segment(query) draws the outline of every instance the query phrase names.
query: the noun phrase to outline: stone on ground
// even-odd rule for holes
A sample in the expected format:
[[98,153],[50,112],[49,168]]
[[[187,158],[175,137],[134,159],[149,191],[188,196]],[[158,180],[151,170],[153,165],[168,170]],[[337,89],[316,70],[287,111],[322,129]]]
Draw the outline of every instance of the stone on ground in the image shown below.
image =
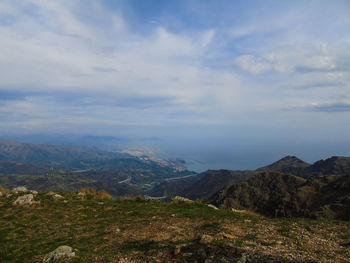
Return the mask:
[[52,263],[57,261],[58,260],[67,258],[66,259],[76,256],[75,255],[75,253],[71,247],[64,245],[57,248],[53,251],[49,253],[45,256],[41,262],[42,263]]

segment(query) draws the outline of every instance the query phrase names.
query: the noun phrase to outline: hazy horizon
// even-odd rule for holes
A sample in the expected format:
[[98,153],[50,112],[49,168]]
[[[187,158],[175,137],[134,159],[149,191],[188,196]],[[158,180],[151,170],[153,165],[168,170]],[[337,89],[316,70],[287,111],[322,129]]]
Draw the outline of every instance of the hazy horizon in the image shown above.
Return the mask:
[[[88,136],[120,138],[120,145],[139,145],[153,148],[165,156],[194,160],[210,169],[254,169],[288,155],[294,155],[309,162],[335,155],[350,155],[350,2],[345,0],[327,1],[213,1],[184,0],[180,1],[93,0],[83,1],[3,0],[0,4],[0,137],[26,140],[30,142],[56,142],[77,143],[73,139]],[[116,139],[109,148],[119,145]]]
[[42,144],[47,144],[113,151],[129,149],[136,150],[143,150],[145,154],[152,155],[162,158],[178,158],[186,161],[186,167],[197,172],[202,172],[208,170],[222,169],[239,170],[253,170],[276,161],[288,155],[293,155],[311,164],[321,159],[325,159],[335,156],[349,156],[347,146],[335,141],[318,144],[311,142],[300,141],[293,143],[285,143],[277,144],[272,140],[269,145],[265,142],[231,141],[223,139],[217,139],[207,140],[205,144],[201,143],[203,141],[187,140],[166,140],[159,138],[134,138],[107,136],[100,136],[86,135],[86,136],[67,134],[63,135],[53,134],[48,135],[42,134],[29,135],[9,135],[3,138],[27,143]]

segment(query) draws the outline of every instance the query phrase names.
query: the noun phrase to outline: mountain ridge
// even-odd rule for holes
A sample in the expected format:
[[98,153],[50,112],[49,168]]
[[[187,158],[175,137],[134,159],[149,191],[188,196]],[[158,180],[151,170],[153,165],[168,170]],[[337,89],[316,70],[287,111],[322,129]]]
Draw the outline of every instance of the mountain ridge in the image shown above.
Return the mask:
[[257,212],[270,217],[301,217],[322,218],[350,220],[350,175],[324,176],[307,179],[297,176],[272,172],[261,172],[245,181],[238,182],[224,188],[211,197],[210,201],[212,204],[225,209],[244,209]]

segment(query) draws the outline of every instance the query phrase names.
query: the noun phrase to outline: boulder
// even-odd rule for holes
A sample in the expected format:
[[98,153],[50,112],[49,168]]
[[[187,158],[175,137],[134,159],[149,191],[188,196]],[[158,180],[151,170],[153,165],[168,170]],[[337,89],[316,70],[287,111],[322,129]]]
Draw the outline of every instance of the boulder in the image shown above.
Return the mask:
[[217,207],[211,204],[208,204],[207,206],[216,210],[219,210]]
[[86,194],[82,192],[78,192],[77,195],[78,199],[82,200],[86,198]]
[[26,204],[30,205],[34,203],[33,197],[34,198],[33,194],[25,194],[27,195],[19,196],[13,203],[13,205],[26,205]]
[[174,196],[176,197],[172,198],[172,202],[181,202],[190,203],[194,203],[194,201],[187,198],[186,198],[179,196]]
[[53,251],[49,253],[45,256],[41,262],[42,263],[52,263],[57,261],[61,259],[68,259],[75,256],[75,253],[71,247],[64,245],[57,248]]
[[0,197],[4,195],[3,194],[0,190]]
[[63,196],[58,194],[54,194],[53,196],[52,194],[52,198],[55,200],[64,199],[64,197]]
[[52,191],[50,191],[46,194],[50,196],[55,200],[64,199],[64,197],[63,196]]
[[11,192],[15,194],[26,192],[28,192],[28,191],[27,187],[22,186],[18,186],[20,187],[13,188]]

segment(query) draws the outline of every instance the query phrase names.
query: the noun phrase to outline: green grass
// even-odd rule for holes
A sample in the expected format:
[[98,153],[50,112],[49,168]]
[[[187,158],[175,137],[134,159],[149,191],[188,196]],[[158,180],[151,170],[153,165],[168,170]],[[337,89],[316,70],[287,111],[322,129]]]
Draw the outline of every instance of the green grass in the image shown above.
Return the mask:
[[[257,216],[212,209],[201,203],[166,203],[139,199],[118,201],[119,200],[97,199],[79,200],[76,193],[68,193],[60,192],[68,202],[61,200],[55,201],[44,193],[37,195],[35,199],[41,203],[28,207],[18,207],[10,204],[16,199],[15,195],[8,199],[0,197],[0,262],[14,263],[39,262],[45,255],[61,245],[68,245],[78,250],[77,257],[67,262],[110,262],[117,254],[143,253],[147,247],[155,248],[155,241],[151,239],[160,231],[167,232],[174,231],[174,235],[165,236],[163,241],[172,246],[182,242],[193,243],[197,242],[203,234],[215,235],[226,230],[226,225],[242,225],[252,228],[261,223],[274,224],[280,235],[293,239],[294,225],[310,229],[317,225],[317,221],[298,219],[266,219]],[[233,240],[216,240],[215,244],[219,246],[230,244],[239,247],[243,247],[247,241],[255,241],[256,237],[254,233],[248,233]],[[181,228],[184,223],[191,225],[180,238],[176,230],[170,230],[165,227],[175,224]],[[349,239],[350,232],[343,232],[341,238],[345,241]],[[329,225],[334,226],[338,224],[342,227],[348,223],[330,222]],[[186,236],[188,231],[193,231],[192,237]],[[273,241],[269,242],[264,245],[273,245]],[[327,221],[322,221],[321,224],[327,225]],[[96,257],[100,258],[95,261],[90,260]]]
[[[3,199],[0,208],[0,262],[39,262],[44,255],[61,245],[68,245],[78,249],[80,257],[85,258],[98,254],[109,256],[118,252],[132,251],[145,245],[147,241],[132,240],[114,247],[103,248],[106,241],[102,238],[109,232],[105,229],[110,225],[116,224],[123,232],[135,224],[140,229],[147,228],[151,218],[155,215],[159,218],[165,220],[173,218],[199,218],[208,219],[212,221],[230,218],[236,220],[242,217],[226,211],[219,211],[208,208],[205,204],[165,203],[140,200],[136,201],[94,200],[76,200],[75,194],[66,194],[67,204],[60,200],[55,201],[45,194],[40,194],[35,198],[41,204],[29,207],[17,207],[10,204],[17,196],[13,196],[10,200]],[[210,232],[219,230],[220,223],[208,223],[202,225],[200,230]]]

